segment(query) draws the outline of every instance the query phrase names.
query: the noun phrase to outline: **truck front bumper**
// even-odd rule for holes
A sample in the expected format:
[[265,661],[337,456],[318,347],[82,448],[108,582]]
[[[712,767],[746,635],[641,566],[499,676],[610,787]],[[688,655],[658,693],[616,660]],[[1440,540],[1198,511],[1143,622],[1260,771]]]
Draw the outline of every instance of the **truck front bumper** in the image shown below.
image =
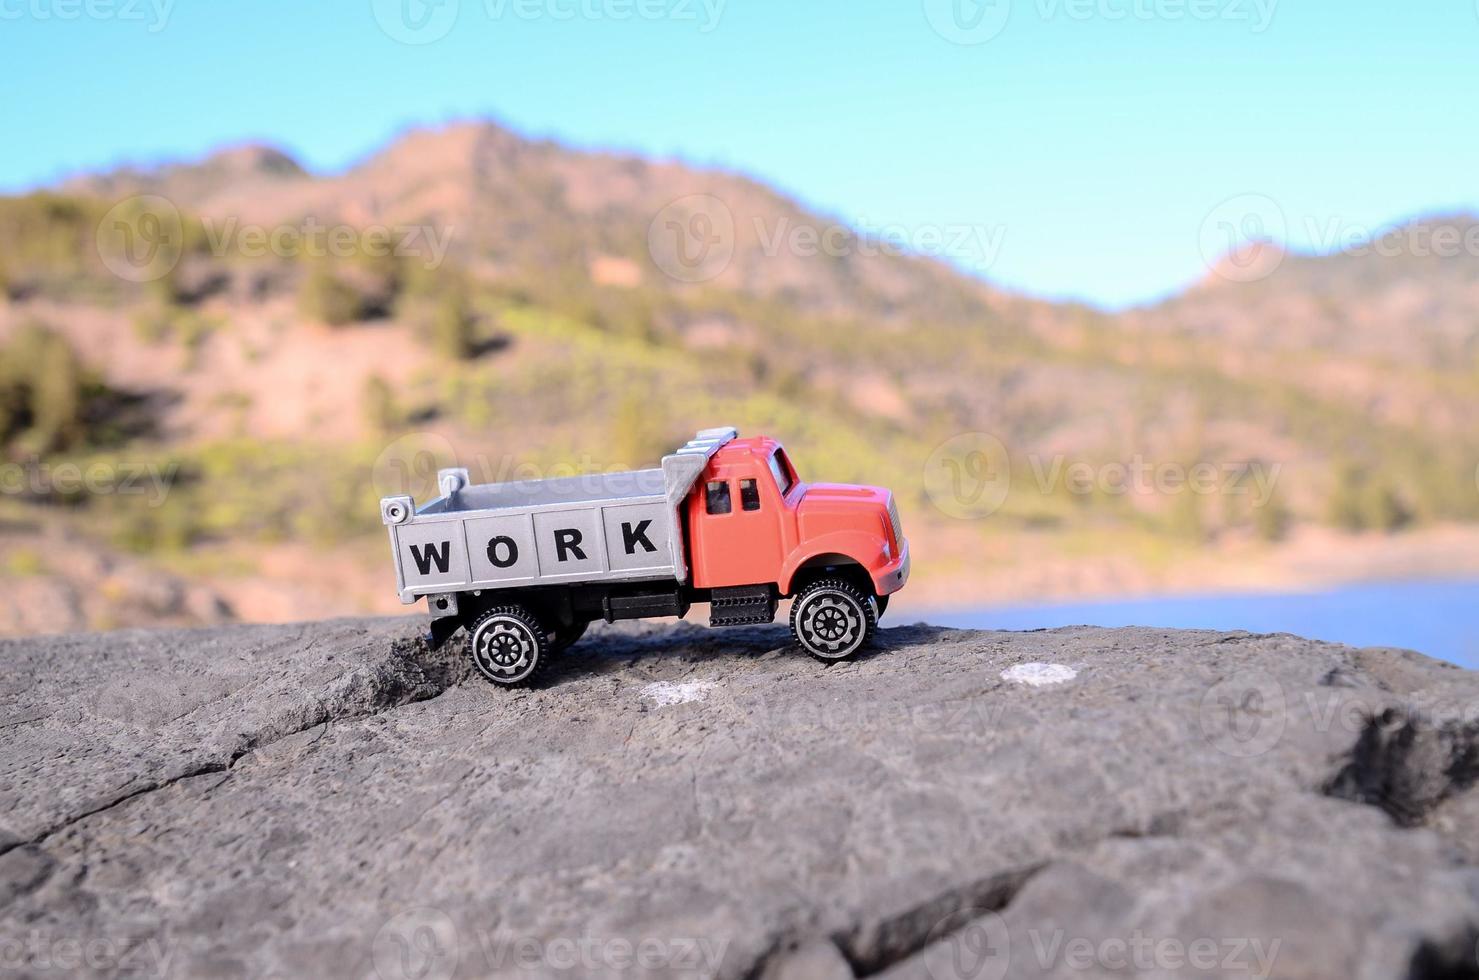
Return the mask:
[[909,545],[906,538],[898,556],[893,561],[874,572],[872,576],[875,591],[878,596],[884,596],[900,590],[907,582],[910,571],[910,554]]

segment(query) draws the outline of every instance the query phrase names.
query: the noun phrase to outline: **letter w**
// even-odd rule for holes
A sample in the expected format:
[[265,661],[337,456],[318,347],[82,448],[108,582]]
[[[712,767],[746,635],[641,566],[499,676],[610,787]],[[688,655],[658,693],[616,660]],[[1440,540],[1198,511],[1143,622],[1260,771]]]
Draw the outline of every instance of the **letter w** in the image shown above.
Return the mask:
[[410,546],[411,553],[419,572],[423,576],[429,575],[434,563],[439,573],[448,573],[450,562],[450,541],[444,541],[438,545],[430,544],[426,545],[424,552],[414,544]]

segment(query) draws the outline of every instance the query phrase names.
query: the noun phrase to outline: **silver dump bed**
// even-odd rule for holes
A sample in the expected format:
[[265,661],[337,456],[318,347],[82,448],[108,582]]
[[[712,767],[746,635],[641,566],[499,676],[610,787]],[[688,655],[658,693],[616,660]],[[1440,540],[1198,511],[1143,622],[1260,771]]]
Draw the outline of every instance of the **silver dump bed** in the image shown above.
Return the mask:
[[714,452],[738,435],[733,427],[704,430],[655,469],[498,484],[469,485],[467,470],[443,470],[438,477],[443,495],[417,509],[410,496],[391,496],[381,500],[381,518],[389,531],[401,601],[408,604],[428,594],[581,582],[687,579],[680,507]]

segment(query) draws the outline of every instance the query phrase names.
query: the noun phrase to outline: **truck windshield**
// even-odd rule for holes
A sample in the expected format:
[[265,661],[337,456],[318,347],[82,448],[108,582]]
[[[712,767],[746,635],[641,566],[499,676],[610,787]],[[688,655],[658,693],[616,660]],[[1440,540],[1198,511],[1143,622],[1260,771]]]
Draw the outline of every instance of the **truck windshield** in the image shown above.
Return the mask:
[[789,461],[784,458],[783,452],[778,451],[769,457],[769,465],[778,486],[781,496],[785,497],[794,484]]

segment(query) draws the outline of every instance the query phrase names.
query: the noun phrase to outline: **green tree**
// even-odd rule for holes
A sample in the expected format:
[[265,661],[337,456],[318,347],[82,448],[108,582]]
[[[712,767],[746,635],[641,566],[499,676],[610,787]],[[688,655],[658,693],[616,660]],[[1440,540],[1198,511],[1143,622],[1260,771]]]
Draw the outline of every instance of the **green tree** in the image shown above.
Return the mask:
[[1174,494],[1168,518],[1169,529],[1176,537],[1199,543],[1206,540],[1207,532],[1202,510],[1201,496],[1187,487],[1182,487],[1179,492]]
[[1336,463],[1332,470],[1332,484],[1327,507],[1327,518],[1329,523],[1337,528],[1352,532],[1358,532],[1366,528],[1366,515],[1362,499],[1366,478],[1364,470],[1352,462],[1343,460]]
[[361,295],[355,287],[338,276],[326,262],[315,262],[301,281],[298,298],[300,312],[306,317],[331,326],[341,326],[363,319],[365,310]]
[[179,265],[171,265],[159,276],[147,281],[145,290],[148,297],[161,307],[170,308],[183,303],[185,296],[181,283]]
[[23,407],[18,400],[19,391],[11,386],[4,377],[0,375],[0,450],[5,448],[21,426],[21,412]]
[[476,320],[465,290],[460,286],[453,286],[439,297],[432,318],[432,339],[437,352],[452,360],[465,360],[471,357],[475,350],[475,330]]
[[1413,515],[1395,486],[1383,479],[1369,480],[1362,490],[1360,500],[1364,525],[1369,528],[1386,532],[1397,531],[1411,523]]
[[53,334],[38,353],[38,372],[33,381],[33,431],[41,445],[50,449],[79,441],[82,425],[84,373],[76,354],[65,341]]
[[43,324],[33,323],[22,327],[0,353],[0,443],[7,447],[22,443],[27,451],[44,454],[82,442],[85,438],[84,411],[85,403],[94,384],[70,344],[62,337]]
[[666,428],[660,413],[654,411],[650,399],[642,393],[629,391],[620,398],[612,418],[612,435],[610,444],[617,457],[607,462],[612,464],[633,467],[649,465],[676,444],[681,443]]
[[366,380],[364,388],[364,405],[368,424],[377,432],[386,432],[398,425],[401,415],[393,390],[388,382],[377,373]]
[[1338,528],[1354,532],[1369,530],[1392,532],[1411,524],[1415,516],[1394,481],[1386,475],[1374,475],[1364,467],[1343,461],[1336,466],[1329,508],[1330,522]]
[[1270,495],[1262,504],[1253,506],[1252,517],[1255,533],[1260,539],[1269,542],[1277,542],[1285,539],[1293,522],[1293,515],[1281,495],[1276,492]]

